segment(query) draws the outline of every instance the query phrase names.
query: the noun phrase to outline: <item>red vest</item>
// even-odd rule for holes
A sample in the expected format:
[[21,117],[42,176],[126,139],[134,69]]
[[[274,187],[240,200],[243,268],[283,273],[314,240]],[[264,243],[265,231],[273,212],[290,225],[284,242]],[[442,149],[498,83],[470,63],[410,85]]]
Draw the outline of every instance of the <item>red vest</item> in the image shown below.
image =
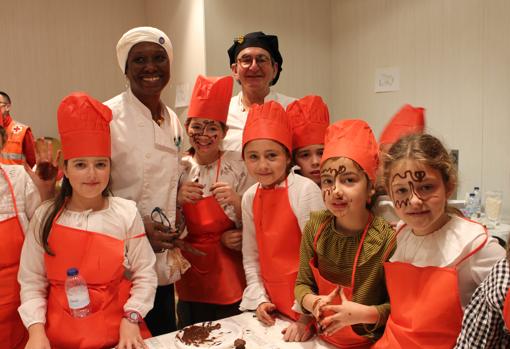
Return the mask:
[[0,154],[0,162],[4,164],[16,164],[21,165],[25,159],[22,149],[24,137],[29,127],[25,125],[12,120],[6,128],[7,140]]

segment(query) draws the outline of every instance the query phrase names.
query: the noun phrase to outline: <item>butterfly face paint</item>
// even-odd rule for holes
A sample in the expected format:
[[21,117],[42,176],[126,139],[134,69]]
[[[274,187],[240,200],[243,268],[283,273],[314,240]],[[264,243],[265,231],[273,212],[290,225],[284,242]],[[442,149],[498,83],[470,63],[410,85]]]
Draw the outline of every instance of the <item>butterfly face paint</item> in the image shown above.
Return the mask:
[[[362,169],[350,159],[346,158],[329,159],[321,168],[321,186],[324,203],[328,209],[337,217],[356,217],[364,213],[366,209],[366,204],[371,192],[367,182],[366,176]],[[345,226],[349,224],[341,224]]]
[[393,169],[390,174],[389,191],[394,204],[397,215],[409,225],[416,234],[426,234],[435,230],[442,226],[448,217],[445,209],[447,201],[447,196],[445,184],[439,171],[414,160],[402,160],[393,165]]

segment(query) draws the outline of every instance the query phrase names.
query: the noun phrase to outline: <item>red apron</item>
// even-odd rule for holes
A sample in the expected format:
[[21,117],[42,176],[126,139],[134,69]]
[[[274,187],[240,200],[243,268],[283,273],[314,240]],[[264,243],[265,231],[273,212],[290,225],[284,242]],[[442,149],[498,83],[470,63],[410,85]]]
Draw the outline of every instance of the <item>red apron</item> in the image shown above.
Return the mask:
[[510,287],[507,293],[504,304],[503,313],[503,317],[506,329],[508,330],[506,331],[510,331]]
[[20,305],[20,287],[17,278],[21,251],[24,239],[23,230],[20,221],[13,188],[11,183],[4,169],[0,165],[0,169],[8,185],[16,216],[4,220],[0,222],[0,232],[1,236],[0,251],[0,343],[4,343],[2,347],[15,349],[24,347],[28,338],[28,333],[19,316],[17,309]]
[[[49,284],[47,310],[46,333],[53,349],[111,348],[119,343],[119,327],[124,312],[123,307],[130,296],[131,282],[124,278],[125,269],[123,265],[124,253],[124,241],[103,234],[76,229],[56,224],[57,216],[54,221],[48,242],[55,256],[44,254],[45,264]],[[66,278],[66,270],[71,267],[76,267],[87,283],[90,297],[91,314],[84,318],[75,318],[70,313],[64,285]],[[139,325],[143,337],[147,338],[151,336],[144,323]]]
[[296,217],[290,205],[288,193],[288,187],[286,178],[284,188],[265,189],[258,186],[253,203],[253,213],[259,257],[260,271],[264,286],[272,303],[276,305],[277,310],[281,313],[294,320],[299,319],[299,314],[291,309],[294,302],[294,288],[299,266],[299,257],[301,237],[301,231]]
[[[352,326],[345,326],[331,335],[332,336],[319,335],[322,339],[334,345],[339,348],[368,349],[374,343],[369,339],[359,335],[353,331]],[[320,227],[314,239],[314,257],[310,260],[309,264],[314,276],[315,281],[318,288],[318,295],[326,295],[330,293],[338,286],[321,276],[319,269],[317,251],[317,241],[325,226],[329,222],[325,222]],[[374,217],[370,216],[362,234],[360,242],[354,259],[350,286],[345,286],[341,285],[345,296],[348,300],[352,300],[352,296],[354,291],[355,277],[356,269],[358,260],[361,253],[364,241],[369,228]],[[341,299],[338,295],[331,303],[338,305],[342,303]]]
[[[217,304],[232,304],[240,300],[245,286],[245,279],[241,253],[225,247],[221,242],[221,235],[226,231],[235,228],[235,223],[229,219],[213,195],[200,199],[196,204],[183,204],[183,210],[188,234],[185,239],[194,247],[206,253],[206,256],[197,256],[185,251],[181,251],[184,257],[190,262],[191,266],[176,284],[177,291],[179,298],[184,301],[199,302]],[[217,182],[221,165],[221,156],[218,161],[215,183]]]
[[[488,236],[486,231],[486,238],[479,246],[468,254],[453,267],[417,267],[409,263],[399,262],[386,262],[384,266],[387,287],[391,303],[391,312],[382,338],[374,344],[373,348],[404,349],[448,349],[454,347],[461,328],[463,313],[459,296],[457,268],[460,264],[480,250],[486,243]],[[397,232],[397,236],[401,232],[405,225]]]

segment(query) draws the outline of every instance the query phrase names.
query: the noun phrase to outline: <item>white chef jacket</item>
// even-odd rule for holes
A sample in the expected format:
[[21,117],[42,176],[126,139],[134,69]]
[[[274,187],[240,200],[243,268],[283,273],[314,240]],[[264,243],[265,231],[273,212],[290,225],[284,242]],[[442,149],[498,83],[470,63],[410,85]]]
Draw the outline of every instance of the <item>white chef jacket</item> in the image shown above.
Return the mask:
[[[223,141],[222,146],[224,150],[236,151],[240,153],[242,152],[242,136],[248,113],[248,109],[246,109],[242,102],[242,90],[239,94],[231,98],[227,122],[229,129],[226,136]],[[271,101],[275,101],[281,104],[284,109],[291,103],[297,99],[295,98],[286,96],[282,94],[271,91],[264,99],[264,102]]]
[[[177,190],[178,190],[179,168],[183,130],[176,114],[163,104],[164,120],[161,126],[153,121],[150,110],[128,90],[104,103],[113,111],[113,118],[110,124],[111,133],[112,151],[111,157],[112,161],[112,191],[114,195],[135,201],[142,217],[150,214],[155,207],[162,208],[174,227],[175,226]],[[174,281],[169,276],[167,260],[167,252],[157,253],[158,285],[167,285]]]
[[[225,151],[221,158],[221,167],[219,172],[218,181],[216,181],[216,176],[218,168],[218,160],[208,165],[199,165],[192,156],[185,156],[182,160],[182,172],[180,180],[180,185],[189,181],[193,182],[197,180],[200,184],[204,185],[203,194],[204,197],[211,196],[210,187],[217,182],[223,182],[229,184],[236,193],[241,196],[254,182],[248,173],[244,162],[237,152]],[[233,205],[224,205],[223,209],[228,218],[235,222],[236,227],[241,227],[241,220],[237,218]]]
[[[139,236],[145,232],[142,220],[134,202],[116,197],[108,197],[108,208],[97,211],[88,210],[79,212],[64,209],[57,220],[57,224],[77,229],[103,234],[119,240],[123,240],[125,252],[123,265],[129,272],[132,287],[130,293],[130,297],[124,305],[124,311],[134,310],[138,312],[144,317],[153,306],[157,283],[157,278],[154,268],[156,258],[149,242],[145,235]],[[21,305],[18,309],[22,320],[27,328],[34,323],[45,323],[46,319],[48,281],[46,275],[44,257],[45,251],[40,241],[42,220],[51,202],[47,201],[37,209],[29,227],[22,251],[18,278],[21,288]]]
[[[450,220],[440,229],[430,234],[423,236],[415,235],[409,227],[405,226],[397,236],[397,247],[390,260],[392,262],[397,261],[409,263],[419,267],[431,266],[444,267],[452,267],[463,258],[482,243],[485,237],[485,230],[482,225],[452,214]],[[489,239],[482,249],[460,264],[458,268],[458,280],[461,304],[463,308],[468,304],[471,297],[476,288],[485,278],[496,263],[505,256],[505,251],[494,238],[489,237]],[[397,231],[405,224],[400,220],[397,227]]]
[[[243,264],[247,283],[240,306],[240,311],[251,310],[255,310],[259,304],[270,301],[263,284],[260,272],[259,257],[253,213],[253,203],[259,183],[256,183],[247,190],[244,195],[242,200],[243,236],[242,242]],[[325,209],[320,188],[313,181],[309,179],[291,172],[287,177],[289,201],[292,210],[297,218],[300,229],[302,232],[309,218],[311,211],[319,211]],[[285,181],[276,186],[279,187],[285,187]]]
[[[37,188],[23,166],[19,165],[2,165],[1,166],[5,171],[13,187],[20,221],[22,227],[23,233],[26,233],[29,223],[36,209],[41,203],[41,198]],[[0,222],[15,216],[15,212],[9,187],[4,177],[0,173]]]

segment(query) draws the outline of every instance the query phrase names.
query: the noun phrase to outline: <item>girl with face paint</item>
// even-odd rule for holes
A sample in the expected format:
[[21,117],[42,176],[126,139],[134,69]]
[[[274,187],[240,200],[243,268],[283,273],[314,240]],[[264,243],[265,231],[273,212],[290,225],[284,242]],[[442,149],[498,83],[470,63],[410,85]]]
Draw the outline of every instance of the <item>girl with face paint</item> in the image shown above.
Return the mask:
[[385,263],[386,281],[391,301],[391,312],[383,337],[376,343],[375,348],[435,348],[444,349],[453,347],[460,332],[463,312],[477,286],[487,275],[494,264],[506,255],[495,239],[489,238],[487,231],[482,225],[449,212],[447,201],[457,184],[457,175],[450,156],[439,140],[428,133],[403,137],[391,147],[384,159],[384,181],[397,213],[401,220],[397,226],[396,250],[389,262]]
[[255,310],[258,319],[265,324],[270,326],[275,324],[275,313],[278,312],[294,320],[283,332],[283,340],[288,341],[304,341],[312,337],[312,317],[299,313],[294,305],[295,299],[293,291],[299,264],[299,249],[303,229],[312,211],[324,209],[319,188],[314,182],[291,171],[292,134],[288,117],[282,106],[276,102],[271,101],[261,105],[251,106],[243,136],[243,156],[250,175],[256,179],[258,183],[249,188],[244,195],[242,203],[243,225],[243,262],[247,283],[240,306],[241,310]]
[[317,321],[317,327],[322,338],[340,348],[369,348],[382,334],[389,311],[389,301],[385,286],[382,262],[385,255],[392,252],[391,242],[394,238],[394,231],[388,223],[380,217],[372,215],[369,208],[378,161],[377,143],[371,129],[363,120],[343,120],[330,126],[326,132],[324,152],[321,163],[321,187],[323,197],[327,210],[312,213],[305,229],[301,245],[299,274],[296,281],[295,292],[296,298],[301,307],[313,314]]
[[251,183],[243,162],[237,152],[221,151],[221,143],[228,129],[226,125],[229,104],[232,93],[233,81],[231,77],[212,78],[199,76],[196,81],[185,126],[191,146],[190,154],[182,159],[183,172],[181,176],[178,201],[184,215],[187,231],[185,241],[207,254],[201,257],[182,250],[185,257],[192,265],[176,284],[179,300],[177,307],[180,328],[199,322],[212,321],[239,314],[239,304],[245,284],[245,278],[242,265],[241,244],[241,196]]

